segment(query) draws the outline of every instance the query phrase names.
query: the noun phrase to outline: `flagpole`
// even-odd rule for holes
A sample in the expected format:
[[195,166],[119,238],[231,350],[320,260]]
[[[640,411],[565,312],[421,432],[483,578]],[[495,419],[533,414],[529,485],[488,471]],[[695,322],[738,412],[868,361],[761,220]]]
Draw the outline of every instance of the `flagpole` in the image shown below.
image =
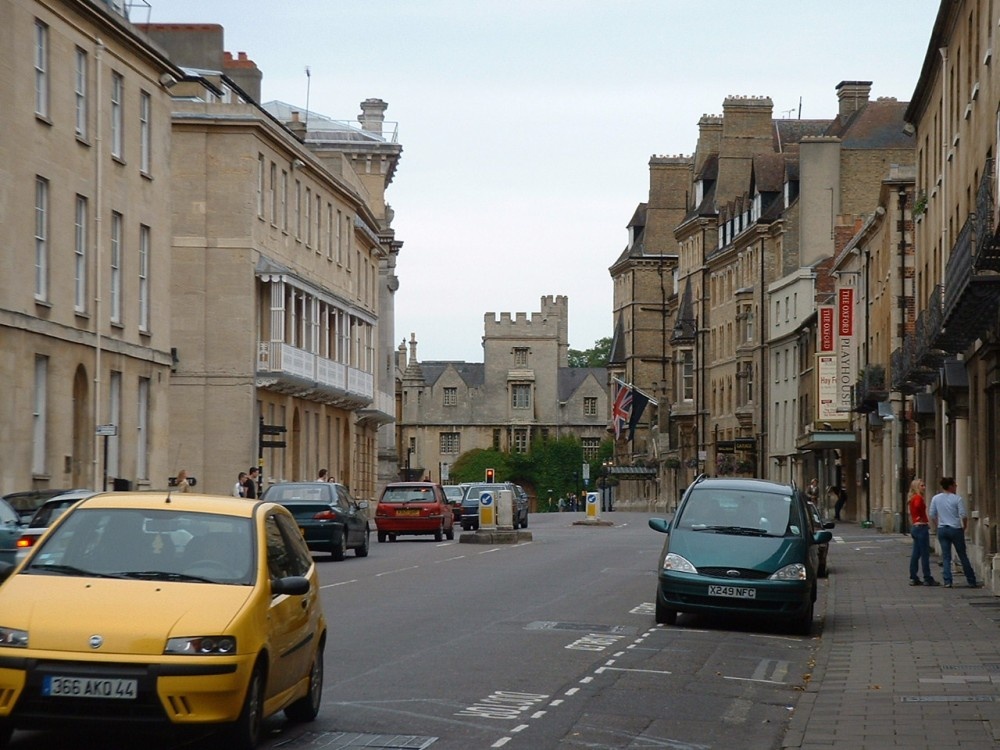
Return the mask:
[[658,401],[647,393],[633,385],[622,380],[615,376],[612,376],[612,380],[618,383],[622,386],[630,389],[641,394],[649,400],[647,401],[655,406],[658,406]]

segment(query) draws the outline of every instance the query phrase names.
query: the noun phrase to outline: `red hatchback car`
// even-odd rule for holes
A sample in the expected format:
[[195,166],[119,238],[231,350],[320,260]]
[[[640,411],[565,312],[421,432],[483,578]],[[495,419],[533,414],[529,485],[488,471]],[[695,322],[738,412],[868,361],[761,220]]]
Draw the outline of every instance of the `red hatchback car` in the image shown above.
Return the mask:
[[434,535],[435,542],[446,538],[450,540],[454,539],[453,512],[441,486],[430,482],[401,482],[387,484],[377,504],[375,517],[378,542],[395,541],[399,534]]

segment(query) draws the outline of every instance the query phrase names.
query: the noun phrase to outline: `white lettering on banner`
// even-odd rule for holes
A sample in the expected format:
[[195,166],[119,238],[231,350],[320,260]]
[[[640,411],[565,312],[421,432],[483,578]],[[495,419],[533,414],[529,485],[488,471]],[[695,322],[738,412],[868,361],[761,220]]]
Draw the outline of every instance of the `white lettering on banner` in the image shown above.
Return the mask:
[[835,329],[835,307],[832,305],[823,305],[818,307],[819,325],[819,343],[818,352],[823,353],[834,351]]
[[850,287],[842,287],[838,289],[838,310],[839,314],[838,325],[838,334],[841,336],[852,337],[854,326],[853,312],[854,302],[854,290]]
[[838,409],[849,412],[852,407],[852,388],[854,384],[852,338],[838,337],[838,344],[839,351],[838,374]]
[[837,342],[838,367],[837,378],[838,389],[837,398],[837,409],[844,414],[849,413],[853,406],[852,400],[853,388],[856,376],[853,334],[854,328],[854,289],[849,287],[838,287],[837,292],[838,307]]

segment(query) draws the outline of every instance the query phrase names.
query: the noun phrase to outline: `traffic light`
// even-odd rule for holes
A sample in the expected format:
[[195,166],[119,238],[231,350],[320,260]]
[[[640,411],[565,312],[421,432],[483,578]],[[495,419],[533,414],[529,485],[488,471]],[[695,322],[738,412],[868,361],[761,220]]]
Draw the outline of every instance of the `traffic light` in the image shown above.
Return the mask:
[[485,483],[495,483],[495,470],[492,468],[487,468],[485,471]]

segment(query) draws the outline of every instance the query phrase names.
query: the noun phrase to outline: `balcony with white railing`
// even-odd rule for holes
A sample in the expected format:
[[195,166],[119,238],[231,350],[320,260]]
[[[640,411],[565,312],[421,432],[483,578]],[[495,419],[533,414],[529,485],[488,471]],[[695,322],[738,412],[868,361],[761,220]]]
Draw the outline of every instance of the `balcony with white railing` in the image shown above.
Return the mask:
[[260,386],[324,403],[329,403],[351,408],[359,408],[371,404],[375,397],[373,375],[282,342],[259,342],[257,360],[257,381]]

